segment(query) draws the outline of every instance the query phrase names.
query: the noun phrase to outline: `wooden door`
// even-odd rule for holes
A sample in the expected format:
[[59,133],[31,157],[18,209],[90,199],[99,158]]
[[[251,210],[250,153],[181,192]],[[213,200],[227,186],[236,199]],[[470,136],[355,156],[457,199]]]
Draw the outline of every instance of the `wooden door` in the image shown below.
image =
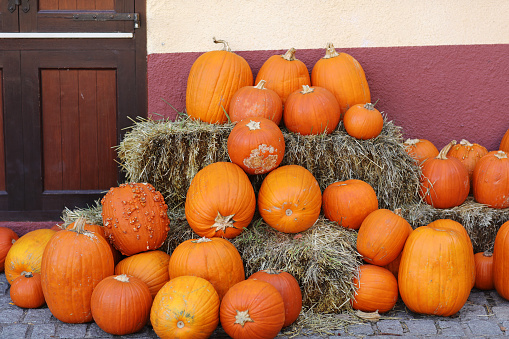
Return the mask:
[[0,182],[0,220],[44,220],[58,218],[64,208],[86,207],[95,203],[108,189],[124,180],[116,160],[115,146],[121,141],[125,128],[132,124],[131,118],[146,115],[146,32],[137,20],[144,17],[144,2],[132,0],[58,0],[20,1],[13,11],[6,10],[14,0],[0,0],[0,87],[5,95],[0,95],[0,102],[3,131],[0,135]]

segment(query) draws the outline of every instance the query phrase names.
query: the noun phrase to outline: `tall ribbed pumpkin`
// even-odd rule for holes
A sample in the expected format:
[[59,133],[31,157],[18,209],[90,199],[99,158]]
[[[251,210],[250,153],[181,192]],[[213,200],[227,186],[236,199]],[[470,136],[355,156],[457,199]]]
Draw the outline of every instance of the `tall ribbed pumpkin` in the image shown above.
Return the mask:
[[228,162],[215,162],[201,169],[194,177],[187,192],[185,204],[185,212],[186,218],[193,231],[202,237],[218,237],[233,238],[241,233],[244,228],[248,226],[254,214],[256,206],[256,200],[253,187],[247,175],[238,165]]
[[339,103],[341,112],[342,117],[351,106],[358,104],[365,104],[371,102],[370,92],[364,71],[359,62],[349,54],[345,53],[338,53],[331,42],[326,45],[326,53],[324,57],[316,62],[311,73],[311,81],[312,85],[326,88],[333,93]]
[[494,244],[493,257],[493,278],[494,286],[498,294],[509,301],[509,221],[508,221],[502,224],[497,233]]
[[210,123],[225,123],[228,119],[225,113],[229,112],[231,98],[237,90],[245,86],[253,86],[253,76],[251,68],[245,59],[238,55],[232,52],[227,42],[223,40],[216,40],[214,37],[214,43],[221,43],[224,45],[223,50],[206,52],[200,56],[193,64],[190,71],[187,83],[186,96],[186,109],[189,116],[194,119]]
[[399,268],[398,277],[399,290],[402,299],[407,307],[414,312],[431,315],[448,316],[455,314],[461,309],[467,300],[472,286],[472,269],[469,269],[474,261],[471,247],[465,237],[459,232],[451,228],[430,225],[419,227],[412,232],[408,238],[404,247]]
[[84,230],[85,220],[81,218],[76,221],[73,229],[56,232],[47,245],[43,254],[41,269],[42,286],[45,299],[52,314],[62,322],[71,323],[83,323],[92,321],[91,304],[91,296],[96,285],[105,278],[114,274],[114,262],[111,250],[107,242],[103,237],[91,232]]
[[477,163],[473,173],[473,192],[475,200],[480,203],[488,205],[490,207],[495,208],[504,209],[509,207],[509,153],[500,150],[490,152],[480,159]]

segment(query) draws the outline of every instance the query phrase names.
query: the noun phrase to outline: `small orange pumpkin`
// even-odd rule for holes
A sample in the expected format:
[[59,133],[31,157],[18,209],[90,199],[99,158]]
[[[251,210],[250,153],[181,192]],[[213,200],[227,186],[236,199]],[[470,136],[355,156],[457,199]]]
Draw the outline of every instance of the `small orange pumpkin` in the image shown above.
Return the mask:
[[382,130],[384,121],[381,113],[373,106],[375,104],[367,103],[365,104],[358,104],[354,105],[348,109],[343,118],[345,129],[349,135],[356,138],[356,139],[365,140],[374,138],[378,136]]
[[492,252],[486,251],[484,252],[479,252],[474,255],[475,265],[475,287],[481,290],[490,290],[494,289],[493,268],[493,256]]
[[449,151],[447,155],[454,157],[464,164],[468,171],[471,191],[473,190],[473,185],[472,181],[474,168],[477,163],[482,157],[488,153],[487,149],[483,146],[476,143],[473,144],[463,138],[460,143],[453,146]]
[[24,308],[37,308],[45,304],[45,299],[43,293],[41,282],[41,275],[38,273],[26,272],[22,272],[20,276],[14,279],[10,288],[10,295],[11,299],[16,306]]
[[473,175],[473,192],[475,200],[480,203],[485,204],[493,208],[503,209],[509,207],[509,160],[508,155],[509,153],[500,150],[490,152],[483,157],[477,162]]
[[12,246],[16,241],[19,237],[18,236],[12,229],[5,227],[0,227],[0,272],[4,272],[4,265],[7,254]]
[[501,150],[507,153],[509,153],[509,128],[505,133],[501,141],[500,145],[499,150]]
[[351,301],[352,307],[357,310],[360,310],[364,312],[374,312],[378,310],[378,312],[383,313],[387,312],[394,307],[398,298],[398,286],[397,281],[393,274],[388,270],[382,267],[368,264],[364,264],[359,267],[359,276],[354,278],[354,284],[357,288],[355,297]]
[[403,144],[406,152],[415,160],[418,165],[422,164],[422,162],[428,159],[437,157],[439,153],[437,148],[431,141],[424,139],[407,139]]

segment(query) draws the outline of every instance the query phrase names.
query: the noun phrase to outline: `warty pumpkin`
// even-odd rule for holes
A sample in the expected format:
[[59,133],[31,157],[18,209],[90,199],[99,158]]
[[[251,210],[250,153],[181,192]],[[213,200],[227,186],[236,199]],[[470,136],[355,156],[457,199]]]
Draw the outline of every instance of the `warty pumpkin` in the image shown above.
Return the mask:
[[492,252],[486,251],[482,252],[479,252],[474,255],[476,273],[475,271],[475,287],[481,290],[490,290],[494,289],[493,268],[493,256]]
[[231,99],[235,92],[243,86],[253,86],[253,75],[250,66],[244,58],[232,52],[227,42],[223,40],[216,40],[214,37],[214,43],[218,43],[223,44],[223,50],[207,52],[199,56],[192,66],[188,78],[186,92],[186,112],[193,119],[199,120],[210,123],[224,123],[228,121],[227,115],[229,111]]
[[26,272],[22,272],[21,275],[14,279],[10,288],[10,295],[11,299],[16,306],[24,308],[37,308],[45,304],[45,299],[43,293],[41,281],[41,275],[38,273]]
[[363,311],[364,312],[375,312],[384,313],[390,311],[396,304],[398,297],[398,284],[394,275],[388,270],[382,267],[369,264],[364,264],[359,267],[358,277],[353,278],[356,289],[355,297],[351,300],[351,304],[354,309]]
[[374,138],[378,136],[382,130],[384,121],[383,117],[379,110],[374,107],[374,104],[370,103],[364,104],[357,104],[350,107],[344,115],[343,122],[345,129],[349,135],[356,138],[356,139],[365,140]]
[[509,153],[500,150],[490,152],[480,159],[477,163],[474,170],[472,179],[473,183],[473,192],[475,200],[480,203],[485,204],[493,208],[503,209],[509,207],[509,160],[508,155]]
[[7,254],[12,246],[19,237],[18,236],[12,229],[5,227],[0,227],[0,272],[4,272],[4,265]]
[[452,146],[447,155],[457,158],[467,169],[469,175],[470,185],[470,190],[472,193],[473,187],[473,183],[472,181],[474,168],[477,163],[482,157],[488,153],[487,149],[483,146],[476,143],[471,143],[464,139],[460,141],[460,143]]
[[407,139],[403,144],[406,152],[416,161],[417,165],[420,165],[424,161],[431,158],[435,158],[439,153],[439,151],[435,145],[431,141],[424,139]]
[[505,299],[509,301],[509,220],[501,225],[496,235],[494,244],[493,255],[493,278],[494,286],[498,294]]

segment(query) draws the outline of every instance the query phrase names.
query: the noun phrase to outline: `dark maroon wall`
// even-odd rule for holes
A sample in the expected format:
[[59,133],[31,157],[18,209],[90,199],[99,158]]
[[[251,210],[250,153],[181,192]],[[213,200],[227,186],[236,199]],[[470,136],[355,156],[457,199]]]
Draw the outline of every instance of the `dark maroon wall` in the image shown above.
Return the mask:
[[[453,139],[459,140],[464,139],[481,144],[490,150],[498,149],[502,136],[509,127],[509,112],[505,106],[509,101],[509,44],[503,45],[481,45],[402,47],[336,49],[354,56],[364,68],[370,86],[373,102],[379,100],[376,107],[403,129],[404,137],[428,139],[440,148]],[[174,119],[176,112],[171,106],[180,112],[185,110],[185,93],[187,77],[192,64],[201,53],[173,53],[171,54],[150,54],[148,60],[148,77],[149,113],[153,118],[168,117]],[[270,56],[276,54],[284,54],[284,50],[276,51],[245,51],[237,53],[248,61],[255,77],[263,62]],[[314,63],[324,55],[324,48],[311,50],[297,50],[296,57],[304,62],[311,72]]]

